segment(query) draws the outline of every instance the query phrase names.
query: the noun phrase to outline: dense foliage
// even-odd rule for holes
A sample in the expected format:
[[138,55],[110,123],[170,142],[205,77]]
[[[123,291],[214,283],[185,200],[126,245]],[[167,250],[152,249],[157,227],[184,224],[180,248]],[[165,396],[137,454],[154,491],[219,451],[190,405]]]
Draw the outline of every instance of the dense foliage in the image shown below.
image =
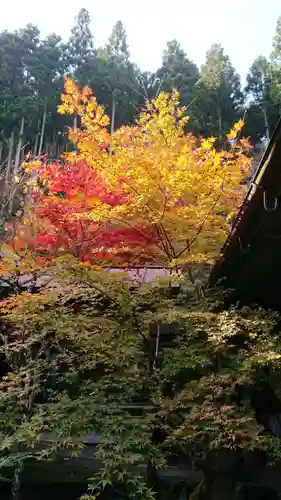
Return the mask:
[[227,136],[233,143],[229,150],[217,151],[214,145],[215,138],[197,140],[194,136],[185,132],[185,126],[188,121],[184,108],[179,106],[179,95],[175,90],[171,96],[162,92],[143,109],[133,127],[122,127],[112,134],[108,132],[109,119],[89,88],[85,87],[80,91],[73,81],[66,80],[65,89],[59,109],[59,113],[76,115],[80,127],[70,128],[68,134],[76,150],[64,154],[61,161],[29,161],[24,164],[25,173],[31,178],[28,189],[32,189],[32,197],[27,204],[28,209],[23,219],[17,226],[13,223],[10,228],[10,242],[15,253],[15,260],[25,266],[30,257],[49,260],[66,253],[71,254],[79,260],[106,265],[136,265],[152,263],[165,266],[182,263],[211,262],[217,255],[229,230],[229,222],[241,204],[245,191],[244,181],[250,168],[249,143],[240,137],[242,121],[238,122]]
[[[260,310],[223,310],[216,295],[195,302],[192,289],[181,277],[181,301],[169,298],[165,287],[145,285],[135,288],[122,276],[115,276],[75,262],[71,266],[62,264],[62,274],[50,288],[38,294],[20,294],[1,303],[3,344],[2,351],[11,370],[1,380],[0,405],[1,449],[2,456],[17,450],[36,453],[38,458],[45,460],[66,449],[75,456],[79,455],[85,446],[83,438],[88,435],[99,434],[100,440],[95,451],[101,467],[89,480],[89,498],[93,498],[110,485],[122,487],[125,498],[154,498],[155,485],[147,475],[147,465],[155,470],[188,460],[195,465],[212,450],[260,450],[275,454],[279,452],[279,439],[271,437],[256,420],[251,403],[253,388],[269,379],[276,389],[280,385],[280,366],[281,354],[280,337],[275,330],[277,315]],[[152,338],[149,334],[150,324],[169,324],[173,328],[169,344],[165,343],[164,335]],[[130,412],[130,405],[141,402],[147,409],[134,416]],[[53,436],[41,450],[36,444],[42,433]]]
[[0,160],[6,162],[12,139],[14,150],[20,134],[25,152],[29,151],[36,156],[44,151],[56,159],[66,147],[65,137],[56,134],[70,123],[58,115],[56,110],[63,85],[63,75],[73,77],[80,85],[90,85],[100,103],[105,106],[107,114],[114,115],[114,128],[131,123],[145,101],[157,96],[159,89],[170,92],[177,87],[181,96],[181,104],[187,106],[190,117],[188,128],[196,135],[223,137],[233,123],[243,115],[245,106],[248,111],[246,119],[247,133],[252,136],[254,143],[263,136],[272,133],[280,110],[280,22],[278,23],[273,45],[272,60],[261,57],[257,58],[249,72],[247,85],[243,93],[239,76],[221,46],[215,43],[208,51],[201,70],[190,60],[176,40],[169,40],[164,50],[161,67],[153,74],[141,71],[131,60],[125,30],[121,21],[117,22],[105,47],[94,47],[89,12],[85,9],[80,9],[69,38],[65,44],[57,34],[51,34],[43,40],[37,27],[29,24],[24,28],[13,32],[3,31],[0,35]]
[[[244,195],[244,183],[250,167],[250,146],[244,135],[251,135],[254,143],[271,133],[280,110],[280,24],[279,20],[270,62],[260,55],[252,64],[243,93],[238,75],[220,44],[212,46],[200,71],[174,39],[163,52],[162,66],[153,74],[143,73],[131,62],[125,29],[118,20],[105,47],[94,47],[88,11],[80,10],[67,44],[54,34],[42,40],[36,27],[29,25],[20,31],[0,33],[0,129],[1,199],[0,222],[1,260],[1,297],[11,295],[0,303],[0,470],[34,457],[45,462],[66,452],[80,458],[86,447],[85,436],[98,436],[94,455],[98,461],[97,473],[88,478],[89,488],[85,498],[93,499],[114,487],[126,498],[151,499],[159,497],[158,470],[183,463],[202,470],[205,481],[192,498],[221,499],[209,491],[209,460],[216,464],[216,457],[257,452],[269,457],[280,456],[279,400],[281,347],[278,332],[280,321],[275,313],[249,308],[225,308],[221,295],[214,290],[203,295],[202,283],[192,271],[192,266],[214,261]],[[164,284],[135,286],[125,275],[102,271],[96,264],[105,266],[162,265],[183,273]],[[36,287],[44,274],[48,284],[39,293]],[[264,394],[278,402],[271,408]],[[170,283],[175,279],[176,293]]]

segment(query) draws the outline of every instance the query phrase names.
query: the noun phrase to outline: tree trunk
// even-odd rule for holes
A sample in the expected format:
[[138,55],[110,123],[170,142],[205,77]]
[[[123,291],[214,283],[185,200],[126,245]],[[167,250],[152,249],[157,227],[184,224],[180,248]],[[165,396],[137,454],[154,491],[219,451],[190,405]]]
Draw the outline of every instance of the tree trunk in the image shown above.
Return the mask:
[[22,116],[20,129],[19,136],[15,160],[14,169],[13,175],[15,176],[16,175],[19,168],[20,162],[21,149],[22,145],[22,141],[24,129],[24,124],[25,120]]
[[78,119],[77,115],[75,115],[73,123],[73,127],[74,131],[76,131],[78,122]]
[[19,168],[22,144],[22,140],[24,129],[24,124],[25,120],[22,116],[21,122],[19,136],[16,152],[15,160],[14,164],[12,180],[10,193],[9,195],[8,214],[9,216],[12,212],[13,208],[13,204],[16,192],[16,188],[13,188],[13,187],[15,183],[15,178]]
[[2,204],[0,212],[0,217],[3,218],[7,207],[8,201],[7,194],[8,196],[9,189],[9,185],[11,174],[13,162],[14,142],[14,131],[12,131],[9,142],[8,160],[5,177],[4,189],[3,193]]
[[37,133],[35,137],[35,140],[33,152],[33,158],[36,158],[37,154],[38,144],[39,138],[39,134]]
[[9,144],[8,159],[7,167],[6,171],[5,182],[5,194],[6,192],[9,181],[12,168],[13,157],[14,143],[14,131],[12,131],[10,138]]
[[49,141],[46,141],[45,148],[45,152],[48,158],[52,157],[51,156],[51,145]]
[[25,158],[25,156],[24,145],[21,149],[20,156],[20,163],[24,162]]
[[111,129],[111,136],[112,136],[114,132],[115,122],[116,103],[115,99],[114,98],[112,105],[112,112]]
[[[111,141],[114,133],[115,119],[116,103],[115,99],[113,99],[112,106],[112,115],[110,131],[111,135]],[[110,144],[110,148],[109,153],[110,159],[112,155],[112,144]]]
[[203,488],[200,493],[200,500],[238,500],[236,484],[239,464],[239,456],[236,452],[229,450],[223,450],[215,452],[210,452],[205,461],[204,468],[204,477]]
[[[155,500],[160,500],[160,487],[159,478],[157,470],[149,460],[147,467],[147,483],[154,493],[155,497]],[[149,351],[150,351],[148,363],[148,369],[151,374],[153,374],[155,367],[155,352],[152,352],[151,345],[152,345],[150,342]],[[155,429],[152,432],[151,439],[152,443],[157,445],[158,443],[157,435]],[[158,347],[155,345],[156,351],[159,347],[159,342],[160,328],[158,325],[157,329],[157,333]]]
[[38,146],[40,130],[40,120],[38,120],[36,136],[35,135],[35,140],[33,152],[33,157],[34,159],[37,155]]
[[230,476],[223,475],[219,476],[216,476],[208,480],[206,486],[205,492],[203,494],[202,500],[238,500],[237,496],[236,485],[235,480]]
[[154,496],[155,500],[160,500],[159,493],[160,495],[160,487],[158,474],[156,469],[149,463],[147,467],[147,482],[149,486],[152,490],[154,492]]
[[57,130],[53,129],[53,134],[51,146],[51,151],[52,159],[58,158],[57,157],[57,136],[56,131]]
[[46,107],[44,113],[43,117],[41,131],[40,136],[40,140],[38,152],[38,156],[40,157],[42,153],[43,143],[44,142],[45,128],[46,122],[47,110]]
[[267,114],[267,112],[265,106],[262,106],[262,109],[264,118],[266,133],[267,141],[269,141],[270,140],[269,125]]
[[222,135],[222,121],[221,110],[219,106],[218,109],[218,120],[219,136],[220,146],[222,146],[222,138],[223,140]]

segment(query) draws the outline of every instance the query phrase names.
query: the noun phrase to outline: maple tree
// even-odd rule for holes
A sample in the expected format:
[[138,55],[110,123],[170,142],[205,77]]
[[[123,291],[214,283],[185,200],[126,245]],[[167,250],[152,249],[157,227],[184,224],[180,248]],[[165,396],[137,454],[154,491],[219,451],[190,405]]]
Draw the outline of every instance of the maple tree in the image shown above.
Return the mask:
[[102,181],[101,176],[84,161],[70,163],[62,164],[57,163],[40,165],[40,180],[41,186],[47,185],[47,192],[43,190],[34,191],[33,196],[34,203],[33,212],[41,222],[41,226],[34,240],[29,240],[39,254],[56,257],[65,251],[82,261],[93,261],[93,259],[106,259],[107,255],[103,240],[108,240],[108,245],[112,249],[115,243],[119,243],[120,239],[125,232],[109,230],[108,221],[92,219],[92,210],[97,202],[102,206],[112,207],[126,201],[123,193],[109,189]]
[[216,151],[214,138],[198,140],[184,130],[188,119],[183,108],[179,106],[179,94],[175,91],[171,94],[162,93],[142,110],[135,126],[123,127],[110,134],[108,129],[109,119],[89,88],[85,87],[80,91],[73,81],[66,79],[59,113],[77,115],[79,127],[68,130],[69,139],[75,146],[74,150],[63,155],[60,162],[30,161],[25,162],[25,170],[31,176],[33,188],[31,211],[38,227],[35,237],[29,240],[29,246],[35,253],[51,258],[68,252],[81,261],[86,261],[117,265],[145,264],[151,262],[163,265],[204,262],[211,262],[216,256],[229,230],[229,221],[239,206],[244,194],[243,180],[250,165],[248,153],[250,147],[247,141],[239,138],[243,122],[238,122],[228,136],[232,143],[230,151]]

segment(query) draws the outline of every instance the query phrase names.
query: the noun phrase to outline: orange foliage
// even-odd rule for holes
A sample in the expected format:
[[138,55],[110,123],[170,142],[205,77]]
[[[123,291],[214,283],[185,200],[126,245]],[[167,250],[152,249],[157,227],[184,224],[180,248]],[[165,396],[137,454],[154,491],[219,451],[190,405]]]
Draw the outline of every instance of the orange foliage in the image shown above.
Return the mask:
[[250,146],[246,140],[238,138],[244,122],[240,120],[229,134],[228,139],[235,142],[230,151],[216,151],[215,138],[197,139],[184,131],[187,119],[184,109],[179,107],[179,95],[175,90],[171,96],[163,92],[142,111],[135,126],[123,127],[110,136],[108,127],[109,119],[89,88],[79,89],[71,80],[67,79],[59,110],[60,114],[76,114],[80,123],[77,129],[69,129],[69,138],[76,146],[76,151],[63,154],[60,163],[25,162],[25,170],[31,174],[33,187],[33,202],[30,209],[37,227],[35,237],[29,239],[29,246],[34,253],[49,259],[65,253],[70,253],[80,260],[115,265],[129,265],[153,262],[165,265],[211,261],[216,257],[229,230],[229,220],[236,212],[244,195],[243,181],[250,166],[248,154]]

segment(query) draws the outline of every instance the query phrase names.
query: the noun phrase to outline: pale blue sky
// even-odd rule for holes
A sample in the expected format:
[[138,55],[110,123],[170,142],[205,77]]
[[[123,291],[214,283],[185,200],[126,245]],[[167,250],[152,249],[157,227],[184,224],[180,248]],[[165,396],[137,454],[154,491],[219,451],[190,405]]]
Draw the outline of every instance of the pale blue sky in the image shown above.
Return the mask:
[[189,57],[200,66],[204,60],[206,51],[212,43],[217,42],[222,44],[233,63],[244,79],[250,65],[255,57],[260,54],[269,55],[277,20],[281,13],[281,0],[268,0],[264,2],[257,0],[237,0],[233,1],[221,0],[140,0],[135,2],[128,0],[84,0],[80,2],[76,0],[0,0],[1,11],[0,18],[0,30],[5,29],[11,30],[22,27],[29,22],[36,24],[44,35],[55,32],[67,38],[75,16],[80,8],[84,7],[89,10],[92,21],[92,29],[96,45],[105,43],[115,22],[121,19],[127,31],[132,59],[143,69],[155,70],[160,65],[162,51],[167,41],[175,38],[179,40]]

